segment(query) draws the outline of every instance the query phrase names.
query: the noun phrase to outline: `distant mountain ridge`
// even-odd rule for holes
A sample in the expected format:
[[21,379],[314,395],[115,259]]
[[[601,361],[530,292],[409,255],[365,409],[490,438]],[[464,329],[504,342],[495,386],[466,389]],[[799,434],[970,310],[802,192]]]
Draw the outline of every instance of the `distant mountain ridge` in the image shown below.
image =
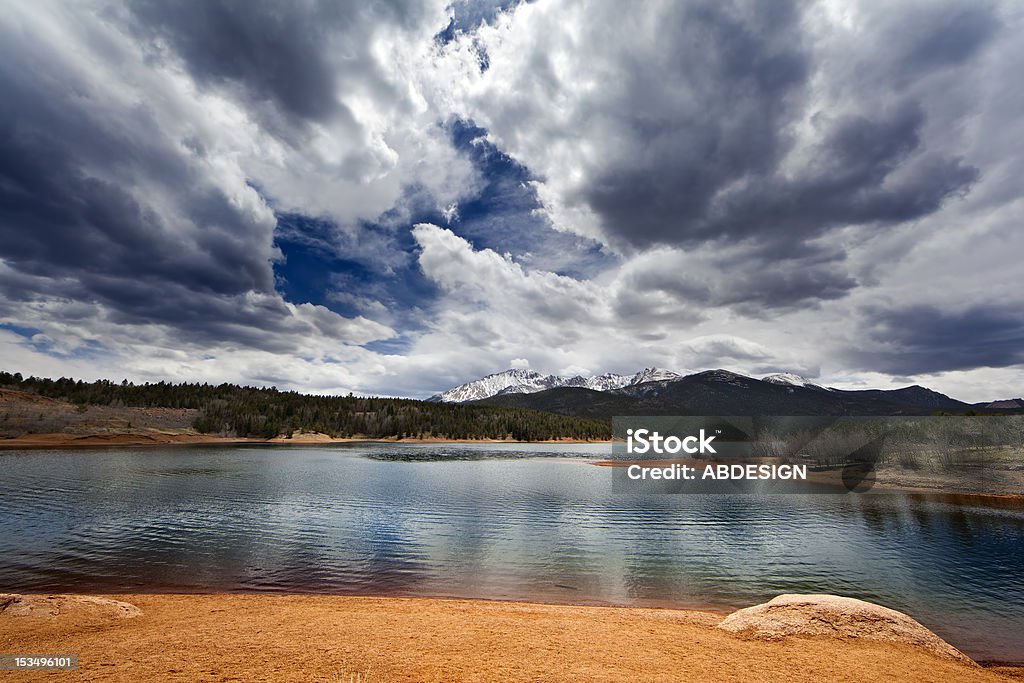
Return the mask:
[[629,375],[622,375],[611,373],[588,377],[578,375],[570,377],[555,375],[544,375],[535,371],[524,369],[511,369],[490,375],[452,388],[431,397],[429,401],[452,403],[474,401],[502,395],[535,393],[549,389],[563,387],[572,387],[590,389],[596,391],[610,391],[632,385],[655,381],[678,380],[683,376],[675,372],[651,367]]
[[970,404],[917,385],[891,390],[844,390],[822,386],[794,374],[775,374],[759,379],[720,369],[685,375],[666,370],[648,369],[631,375],[603,375],[591,378],[546,375],[526,370],[515,370],[497,373],[437,395],[431,400],[475,402],[492,405],[535,409],[579,417],[604,418],[620,415],[928,415],[939,412],[960,413],[971,412],[1024,411],[1024,405],[1013,400]]
[[[437,402],[465,402],[512,394],[528,394],[561,387],[573,387],[605,392],[650,382],[671,381],[679,380],[687,376],[673,371],[652,367],[631,374],[606,373],[588,377],[577,375],[569,377],[551,374],[547,375],[528,369],[511,369],[488,375],[479,379],[456,386],[432,396],[427,400]],[[763,377],[762,381],[780,385],[813,388],[828,391],[833,390],[814,383],[799,375],[791,373],[778,373]],[[707,371],[725,373],[729,371]]]
[[775,384],[791,386],[801,386],[801,387],[831,391],[832,389],[813,382],[799,375],[791,373],[778,373],[762,377],[762,381]]
[[984,407],[989,409],[998,410],[1024,410],[1024,398],[1012,399],[998,400],[987,403]]

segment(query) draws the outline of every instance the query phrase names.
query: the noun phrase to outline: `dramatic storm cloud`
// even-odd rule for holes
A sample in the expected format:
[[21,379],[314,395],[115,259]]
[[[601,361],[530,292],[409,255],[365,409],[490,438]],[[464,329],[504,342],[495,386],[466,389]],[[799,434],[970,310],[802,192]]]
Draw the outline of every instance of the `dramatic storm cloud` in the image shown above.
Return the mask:
[[962,370],[977,367],[979,357],[995,367],[1013,366],[1024,363],[1024,313],[1019,306],[1006,306],[999,304],[989,304],[960,311],[944,311],[935,306],[921,305],[868,312],[869,326],[867,335],[872,343],[859,353],[868,362],[884,371],[901,374],[915,374],[948,370]]
[[0,366],[34,374],[253,382],[309,390],[422,396],[512,364],[548,372],[597,373],[658,365],[680,370],[722,367],[749,373],[792,371],[844,386],[923,384],[972,400],[1024,394],[1021,196],[1024,91],[1018,85],[1024,12],[1013,2],[650,2],[638,7],[614,2],[397,0],[393,2],[94,2],[72,4],[12,3],[0,23]]

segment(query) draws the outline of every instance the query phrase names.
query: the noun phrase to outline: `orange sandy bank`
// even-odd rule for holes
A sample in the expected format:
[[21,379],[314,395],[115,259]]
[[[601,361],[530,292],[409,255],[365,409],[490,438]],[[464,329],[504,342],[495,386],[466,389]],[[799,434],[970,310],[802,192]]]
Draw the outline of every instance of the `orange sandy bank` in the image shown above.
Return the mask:
[[79,671],[29,674],[1,672],[0,680],[32,676],[49,680],[162,681],[329,681],[333,682],[436,681],[879,681],[992,682],[1013,680],[1019,669],[986,669],[949,659],[903,643],[821,637],[786,637],[768,641],[745,639],[715,628],[722,616],[693,611],[544,605],[486,601],[279,595],[143,595],[115,596],[142,609],[137,617],[120,611],[69,610],[56,617],[38,618],[0,614],[0,652],[79,654]]

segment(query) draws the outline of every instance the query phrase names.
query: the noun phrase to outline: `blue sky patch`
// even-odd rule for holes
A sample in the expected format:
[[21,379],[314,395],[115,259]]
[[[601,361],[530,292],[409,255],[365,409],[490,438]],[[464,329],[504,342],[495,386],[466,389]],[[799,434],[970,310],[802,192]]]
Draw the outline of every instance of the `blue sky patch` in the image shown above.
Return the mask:
[[[273,265],[278,289],[291,303],[313,302],[346,317],[365,316],[407,334],[422,329],[421,315],[439,296],[438,288],[422,274],[416,262],[418,248],[410,232],[413,225],[424,222],[439,225],[470,241],[476,250],[487,249],[510,255],[525,268],[549,271],[584,279],[613,264],[615,259],[602,250],[597,242],[576,235],[554,230],[543,213],[535,191],[529,183],[536,178],[524,167],[487,140],[485,129],[457,119],[447,125],[454,146],[473,163],[484,183],[478,194],[457,205],[457,214],[450,222],[437,210],[436,203],[418,186],[407,187],[403,204],[407,213],[400,218],[396,211],[382,215],[376,223],[366,222],[359,226],[360,243],[354,244],[352,234],[329,220],[285,212],[277,213],[278,224],[275,242],[285,259]],[[409,344],[408,337],[385,342],[384,352],[399,353]]]

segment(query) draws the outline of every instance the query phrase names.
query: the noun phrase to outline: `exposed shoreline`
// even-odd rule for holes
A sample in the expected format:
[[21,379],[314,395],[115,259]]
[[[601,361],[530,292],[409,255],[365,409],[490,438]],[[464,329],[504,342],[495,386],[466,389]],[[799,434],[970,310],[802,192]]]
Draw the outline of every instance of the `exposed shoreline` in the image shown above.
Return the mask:
[[907,643],[805,636],[766,640],[741,637],[715,628],[723,617],[709,612],[668,609],[580,606],[454,599],[354,597],[330,595],[176,594],[109,595],[138,607],[142,614],[130,618],[81,610],[49,618],[3,616],[0,620],[0,651],[79,654],[79,672],[50,674],[59,680],[88,674],[90,680],[127,681],[149,680],[344,681],[563,680],[576,681],[671,680],[708,681],[736,680],[755,681],[885,680],[1006,682],[1024,675],[1024,668],[1008,666],[984,668],[942,658]]
[[352,443],[454,443],[537,444],[591,444],[612,443],[608,440],[583,440],[565,439],[534,441],[520,441],[509,439],[449,439],[436,437],[418,438],[374,437],[332,437],[321,434],[306,434],[290,437],[276,437],[268,439],[211,436],[197,433],[148,431],[144,432],[76,433],[50,433],[28,434],[0,440],[0,450],[57,449],[191,445],[249,445],[264,444],[301,446],[306,445]]
[[[1015,490],[1007,491],[1005,481],[1001,490],[984,489],[951,473],[939,473],[920,471],[911,471],[890,467],[880,467],[874,470],[874,480],[871,486],[862,493],[900,493],[933,497],[937,496],[945,498],[947,502],[966,504],[980,504],[1018,508],[1024,505],[1024,471],[1013,471],[1004,473],[1013,483]],[[692,464],[694,460],[591,460],[592,466],[618,468],[634,465],[656,467],[674,464]],[[833,469],[830,477],[813,471],[807,482],[841,487],[842,482],[836,479]]]

